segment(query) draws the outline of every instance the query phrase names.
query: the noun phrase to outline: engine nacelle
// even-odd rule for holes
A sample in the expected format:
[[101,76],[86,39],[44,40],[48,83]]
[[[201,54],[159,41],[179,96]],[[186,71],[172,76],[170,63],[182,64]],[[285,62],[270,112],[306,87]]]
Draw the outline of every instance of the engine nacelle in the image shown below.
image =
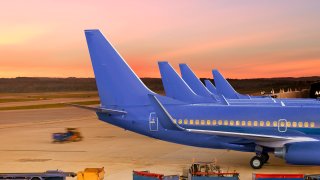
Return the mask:
[[278,157],[285,159],[286,162],[290,164],[301,165],[320,165],[320,142],[315,141],[317,142],[300,142],[287,144],[284,148],[280,148],[275,150],[275,156]]

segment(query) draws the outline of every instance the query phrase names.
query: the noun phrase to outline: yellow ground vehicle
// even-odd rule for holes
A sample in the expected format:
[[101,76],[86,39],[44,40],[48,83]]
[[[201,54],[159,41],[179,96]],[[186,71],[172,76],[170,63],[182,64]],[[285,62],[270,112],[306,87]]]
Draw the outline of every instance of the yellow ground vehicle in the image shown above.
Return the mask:
[[79,171],[77,174],[77,180],[102,180],[104,179],[104,175],[105,173],[104,168],[87,168],[83,171]]

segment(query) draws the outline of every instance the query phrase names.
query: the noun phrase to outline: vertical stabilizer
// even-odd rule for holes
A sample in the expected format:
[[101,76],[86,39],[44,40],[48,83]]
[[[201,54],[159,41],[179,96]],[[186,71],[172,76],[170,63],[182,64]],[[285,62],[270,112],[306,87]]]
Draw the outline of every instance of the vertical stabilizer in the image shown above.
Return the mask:
[[138,105],[149,104],[150,102],[148,94],[155,94],[149,90],[137,76],[109,42],[107,40],[99,30],[85,30],[85,34],[90,55],[95,76],[101,103],[102,106],[117,106],[134,105]]
[[204,80],[206,87],[211,93],[215,95],[219,95],[215,86],[213,85],[211,81],[206,79],[207,80]]
[[179,64],[180,69],[181,73],[183,79],[195,93],[201,96],[211,98],[213,97],[212,94],[204,85],[200,80],[189,67],[187,64]]
[[160,62],[158,63],[162,79],[163,84],[165,91],[167,97],[169,97],[186,102],[193,103],[202,103],[213,102],[213,99],[206,98],[199,96],[195,93],[194,92],[178,74],[168,62]]
[[214,81],[216,86],[216,88],[219,94],[222,94],[225,98],[230,99],[238,99],[240,98],[236,95],[238,94],[225,78],[222,76],[218,70],[213,70],[212,72],[214,77]]

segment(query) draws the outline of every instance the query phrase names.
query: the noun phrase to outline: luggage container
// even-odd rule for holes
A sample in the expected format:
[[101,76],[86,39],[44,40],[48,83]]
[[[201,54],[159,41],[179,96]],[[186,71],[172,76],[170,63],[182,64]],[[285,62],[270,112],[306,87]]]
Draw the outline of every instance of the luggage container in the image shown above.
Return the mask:
[[304,180],[305,178],[304,179],[304,174],[253,174],[253,176],[252,180],[285,180],[283,179],[288,180]]

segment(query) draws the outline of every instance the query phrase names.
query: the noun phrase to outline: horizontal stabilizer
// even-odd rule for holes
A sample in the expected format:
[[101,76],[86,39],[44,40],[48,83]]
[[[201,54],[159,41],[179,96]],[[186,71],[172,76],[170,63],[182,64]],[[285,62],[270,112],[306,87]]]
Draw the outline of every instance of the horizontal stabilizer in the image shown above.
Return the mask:
[[80,108],[93,111],[103,113],[117,115],[123,115],[128,113],[125,111],[113,109],[110,109],[98,107],[94,107],[86,106],[75,104],[71,104],[65,103],[65,104],[79,108]]
[[150,94],[149,97],[152,105],[158,117],[158,119],[163,128],[170,130],[184,130],[184,128],[183,128],[177,124],[177,123],[171,116],[161,103],[157,98],[156,96]]

